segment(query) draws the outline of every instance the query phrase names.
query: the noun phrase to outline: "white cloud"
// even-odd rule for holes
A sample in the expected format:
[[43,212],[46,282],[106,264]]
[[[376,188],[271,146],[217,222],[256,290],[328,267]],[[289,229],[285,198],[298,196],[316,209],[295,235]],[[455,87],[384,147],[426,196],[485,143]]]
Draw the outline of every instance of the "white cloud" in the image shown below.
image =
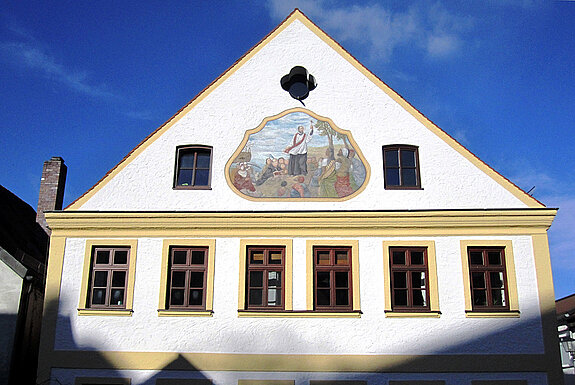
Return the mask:
[[18,42],[0,42],[0,51],[5,59],[13,62],[18,65],[24,66],[27,70],[34,71],[48,78],[63,84],[69,88],[83,94],[94,97],[114,98],[117,96],[103,86],[90,84],[88,80],[88,76],[86,72],[72,70],[57,62],[56,58],[41,48],[28,43]]
[[367,48],[372,59],[388,61],[396,50],[403,47],[422,50],[430,57],[436,58],[447,57],[458,51],[464,44],[463,35],[473,27],[473,19],[469,17],[463,17],[452,14],[439,3],[423,3],[413,5],[403,11],[392,11],[377,3],[364,5],[354,5],[335,7],[328,6],[324,1],[298,0],[268,0],[268,6],[271,16],[277,19],[282,19],[297,7],[312,18],[328,32],[341,42],[351,42]]

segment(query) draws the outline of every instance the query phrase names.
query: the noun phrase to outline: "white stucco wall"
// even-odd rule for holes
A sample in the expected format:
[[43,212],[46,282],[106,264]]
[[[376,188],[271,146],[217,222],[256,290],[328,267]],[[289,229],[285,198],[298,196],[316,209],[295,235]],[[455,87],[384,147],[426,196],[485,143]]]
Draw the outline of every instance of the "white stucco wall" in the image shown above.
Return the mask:
[[[143,152],[78,209],[85,210],[204,210],[213,211],[240,210],[324,210],[480,208],[526,207],[523,203],[430,131],[322,40],[300,22],[296,20],[264,47]],[[245,131],[257,127],[265,118],[302,105],[280,88],[280,80],[294,65],[303,65],[317,78],[318,86],[305,101],[307,109],[331,119],[338,127],[350,131],[371,167],[371,178],[367,187],[361,194],[345,202],[267,202],[246,200],[234,193],[226,184],[224,169],[226,163],[242,141]],[[172,190],[176,145],[200,144],[213,146],[212,190]],[[419,146],[422,191],[384,190],[382,152],[382,144],[409,144]]]
[[[138,242],[133,317],[93,316],[77,316],[85,246],[85,239],[67,239],[64,261],[58,324],[55,345],[56,349],[93,349],[109,351],[153,351],[180,352],[336,354],[446,354],[469,353],[492,354],[543,354],[538,297],[531,239],[527,236],[503,237],[437,237],[424,240],[435,240],[441,318],[386,318],[384,312],[384,294],[382,237],[359,238],[359,254],[361,309],[363,313],[361,318],[331,318],[327,323],[325,318],[237,318],[240,240],[236,238],[220,238],[216,240],[214,302],[214,317],[159,317],[157,312],[160,286],[162,238],[140,238]],[[473,319],[465,317],[463,280],[460,249],[460,239],[510,239],[513,243],[521,318]],[[305,310],[306,290],[305,238],[293,239],[293,298],[294,310]],[[400,238],[404,240],[423,240],[423,238]]]
[[0,383],[7,383],[15,332],[22,284],[22,279],[9,267],[0,260]]

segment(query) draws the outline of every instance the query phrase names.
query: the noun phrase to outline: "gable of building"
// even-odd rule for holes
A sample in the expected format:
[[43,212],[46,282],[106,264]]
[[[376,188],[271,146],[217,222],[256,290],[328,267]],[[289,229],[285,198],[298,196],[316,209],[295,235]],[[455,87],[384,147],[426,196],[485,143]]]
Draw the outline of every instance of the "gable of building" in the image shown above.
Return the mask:
[[[296,11],[163,125],[151,134],[93,187],[69,206],[67,210],[151,211],[156,210],[204,211],[271,210],[367,210],[523,208],[544,206],[484,163],[429,120],[384,83],[300,12]],[[255,184],[263,175],[267,158],[276,159],[292,142],[286,139],[297,132],[297,124],[284,126],[282,133],[270,139],[273,153],[267,154],[264,145],[254,154],[260,158],[245,163],[250,170],[241,170],[242,153],[249,151],[250,136],[266,132],[266,126],[294,113],[309,118],[316,129],[309,146],[317,152],[310,151],[308,164],[321,163],[326,138],[320,136],[319,125],[328,122],[336,134],[347,136],[334,149],[353,148],[355,156],[349,154],[338,162],[337,154],[334,168],[350,159],[363,163],[363,175],[341,172],[328,181],[329,188],[322,193],[321,181],[312,180],[312,171],[302,181],[295,174],[265,181],[267,190],[259,189]],[[419,185],[412,189],[389,189],[384,175],[383,150],[394,144],[417,149]],[[194,155],[210,153],[208,183],[201,189],[177,188],[179,151],[184,147]],[[305,108],[280,87],[280,79],[295,66],[304,66],[317,80],[318,86],[305,101]],[[304,127],[309,136],[311,127]]]

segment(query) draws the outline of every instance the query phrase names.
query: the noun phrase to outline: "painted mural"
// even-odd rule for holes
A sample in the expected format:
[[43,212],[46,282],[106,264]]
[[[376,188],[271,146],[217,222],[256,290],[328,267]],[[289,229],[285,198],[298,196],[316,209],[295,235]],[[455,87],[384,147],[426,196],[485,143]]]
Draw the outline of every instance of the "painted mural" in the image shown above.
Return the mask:
[[326,118],[322,118],[306,110],[297,109],[280,115],[264,122],[262,126],[247,132],[246,137],[227,165],[228,182],[235,191],[249,199],[282,199],[301,200],[312,199],[339,200],[353,195],[364,188],[368,177],[367,165],[349,132],[337,128]]

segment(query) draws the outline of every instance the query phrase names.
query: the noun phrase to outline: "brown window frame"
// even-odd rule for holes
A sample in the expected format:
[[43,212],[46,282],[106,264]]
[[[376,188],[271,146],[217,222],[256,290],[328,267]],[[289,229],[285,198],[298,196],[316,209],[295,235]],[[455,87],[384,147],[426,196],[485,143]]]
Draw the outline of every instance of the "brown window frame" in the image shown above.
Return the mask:
[[[467,252],[469,272],[472,312],[473,311],[494,312],[510,310],[507,272],[504,247],[477,247],[468,247]],[[503,291],[505,305],[495,305],[493,298],[493,290]],[[503,278],[502,283],[504,288],[494,288],[492,282],[492,273],[501,273]],[[485,298],[487,305],[477,305],[475,299],[476,293],[479,289],[485,291]],[[500,264],[490,264],[488,252],[500,252]],[[473,274],[483,274],[484,288],[475,286]],[[483,264],[472,263],[472,252],[481,252]]]
[[[416,190],[422,189],[420,175],[420,164],[419,160],[418,147],[413,145],[393,144],[395,145],[388,145],[382,146],[383,165],[384,183],[384,188],[388,190],[407,190],[411,189]],[[416,177],[415,185],[407,185],[403,184],[402,169],[415,169]],[[415,166],[402,166],[401,153],[403,151],[415,152],[414,153]],[[390,185],[388,182],[388,170],[398,169],[399,183],[398,185]],[[397,152],[398,162],[397,166],[388,165],[386,162],[386,152]]]
[[[88,293],[86,307],[92,309],[126,309],[126,305],[128,286],[130,258],[131,248],[122,246],[93,246],[92,251],[90,269]],[[123,290],[122,305],[117,305],[111,304],[112,290]],[[104,303],[94,303],[94,293],[96,289],[105,290]],[[122,264],[118,263],[114,263],[117,251],[127,251],[126,263]],[[119,272],[124,272],[124,282],[123,286],[115,285],[113,281],[114,275]],[[96,276],[102,272],[106,272],[106,286],[100,285],[96,286]],[[98,252],[108,251],[108,263],[98,263]]]
[[[246,247],[246,279],[245,302],[245,310],[272,311],[280,311],[285,310],[285,291],[286,281],[285,272],[286,248],[283,246],[272,246],[250,245]],[[269,272],[280,272],[280,286],[281,292],[280,296],[281,300],[279,305],[268,305]],[[262,290],[262,305],[250,305],[250,294],[251,290]],[[251,281],[251,272],[262,272],[262,286],[252,286]],[[281,253],[281,263],[277,264],[269,263],[270,252],[279,252]],[[263,264],[252,263],[252,257],[253,252],[263,252]]]
[[[171,246],[169,253],[168,274],[166,296],[166,310],[206,310],[207,281],[207,276],[209,253],[209,247],[191,246]],[[202,273],[202,297],[201,304],[190,304],[190,292],[194,289],[198,290],[201,286],[191,286],[192,278],[192,273]],[[183,305],[172,304],[173,290],[183,290]],[[184,273],[184,285],[173,287],[173,281],[174,273]],[[174,264],[175,252],[186,252],[186,262],[182,263]],[[203,252],[203,264],[193,263],[193,252]]]
[[[345,312],[353,311],[353,285],[352,262],[352,247],[344,246],[313,246],[313,273],[314,311]],[[329,277],[330,305],[322,305],[318,304],[318,290],[326,290],[326,288],[318,288],[318,280],[317,275],[322,272],[329,272]],[[348,305],[337,305],[337,290],[342,290],[345,288],[336,286],[336,278],[335,276],[337,272],[347,272],[347,291]],[[347,252],[347,264],[337,264],[336,259],[336,251],[343,251]],[[318,264],[318,253],[329,251],[329,264]]]
[[[176,149],[175,168],[173,189],[192,189],[196,190],[207,189],[211,189],[212,165],[212,158],[213,149],[211,146],[197,145],[188,145],[184,146],[178,146]],[[208,180],[206,185],[195,185],[196,174],[198,170],[205,170],[208,169]],[[180,179],[179,174],[182,169],[188,170],[192,170],[192,182],[188,185],[180,184]],[[209,153],[209,164],[208,168],[204,167],[201,168],[197,167],[197,157],[199,152]],[[187,167],[183,168],[181,165],[181,157],[188,153],[194,153],[194,165],[191,167]]]
[[[430,304],[429,271],[428,254],[427,247],[398,247],[394,246],[389,248],[390,277],[391,283],[391,298],[392,310],[397,311],[414,312],[431,311]],[[413,287],[413,275],[410,273],[417,273],[422,271],[425,275],[425,285],[423,289]],[[413,292],[416,290],[425,290],[425,301],[426,305],[414,305],[414,297]],[[395,292],[399,290],[407,290],[407,305],[397,305]],[[395,273],[406,273],[406,288],[396,288]],[[412,264],[412,252],[423,252],[423,264]],[[398,264],[394,263],[394,252],[404,251],[405,260],[405,264]]]

